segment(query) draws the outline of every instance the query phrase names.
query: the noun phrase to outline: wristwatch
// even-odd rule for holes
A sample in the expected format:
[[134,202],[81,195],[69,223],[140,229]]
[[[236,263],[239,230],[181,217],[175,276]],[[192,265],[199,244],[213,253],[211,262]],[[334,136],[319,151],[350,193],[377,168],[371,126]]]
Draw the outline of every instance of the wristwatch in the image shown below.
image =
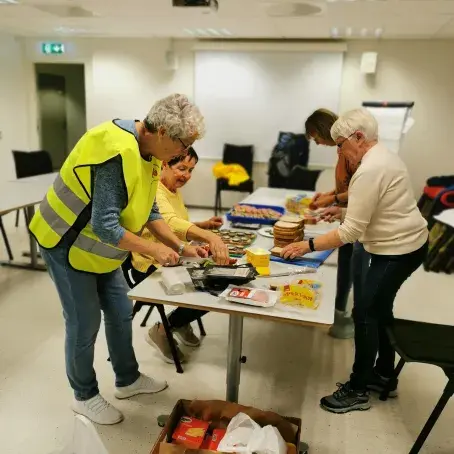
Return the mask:
[[314,238],[309,238],[308,242],[310,250],[312,251],[310,252],[315,252],[315,249]]
[[185,247],[185,243],[181,243],[179,247],[178,246],[178,251],[177,251],[180,256],[181,256],[183,252]]

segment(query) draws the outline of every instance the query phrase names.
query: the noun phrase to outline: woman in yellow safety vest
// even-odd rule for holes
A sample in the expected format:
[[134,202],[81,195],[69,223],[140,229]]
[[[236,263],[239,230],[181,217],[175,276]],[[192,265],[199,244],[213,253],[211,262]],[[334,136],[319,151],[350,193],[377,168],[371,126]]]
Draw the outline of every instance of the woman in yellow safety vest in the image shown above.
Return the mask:
[[[160,392],[167,387],[167,383],[140,374],[132,344],[132,306],[127,297],[127,288],[120,267],[130,252],[146,253],[163,265],[174,265],[180,256],[204,256],[205,251],[185,244],[173,233],[161,217],[154,199],[160,176],[161,163],[185,153],[195,140],[204,134],[204,122],[201,113],[185,96],[174,94],[156,102],[143,121],[125,120],[113,120],[90,129],[78,142],[64,163],[58,176],[46,195],[30,224],[30,229],[40,246],[41,253],[60,296],[66,327],[65,355],[67,376],[74,391],[73,410],[100,424],[114,424],[123,420],[123,415],[100,395],[93,365],[95,342],[100,325],[102,310],[110,357],[116,378],[116,397],[120,399],[139,394]],[[156,243],[141,239],[140,234],[144,227],[150,230],[162,243]],[[226,257],[217,257],[219,263],[226,263]]]

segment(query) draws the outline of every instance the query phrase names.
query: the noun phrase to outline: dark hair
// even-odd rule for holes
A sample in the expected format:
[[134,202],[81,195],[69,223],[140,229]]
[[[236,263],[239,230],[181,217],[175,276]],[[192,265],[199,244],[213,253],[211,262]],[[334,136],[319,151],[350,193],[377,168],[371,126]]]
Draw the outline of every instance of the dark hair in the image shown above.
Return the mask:
[[305,123],[305,133],[308,140],[315,135],[327,142],[334,142],[331,136],[330,132],[331,128],[338,118],[336,114],[326,109],[318,109],[310,115],[307,119]]
[[192,146],[188,148],[187,154],[183,154],[176,157],[172,159],[167,163],[169,167],[171,167],[183,161],[188,157],[195,160],[196,165],[199,159],[197,154],[194,148]]

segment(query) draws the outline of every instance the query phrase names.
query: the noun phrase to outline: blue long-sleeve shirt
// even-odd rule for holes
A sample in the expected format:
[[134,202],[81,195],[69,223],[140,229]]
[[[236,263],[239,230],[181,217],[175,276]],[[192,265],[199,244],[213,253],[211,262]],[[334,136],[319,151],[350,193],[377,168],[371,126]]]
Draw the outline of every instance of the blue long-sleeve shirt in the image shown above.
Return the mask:
[[[120,156],[119,156],[105,163],[98,166],[92,167],[93,176],[92,205],[91,222],[94,233],[99,237],[102,242],[117,246],[125,233],[125,229],[120,224],[120,213],[126,207],[128,199],[127,191],[123,184],[124,179],[123,175],[122,160]],[[138,134],[136,130],[134,120],[115,120],[117,125],[130,132],[132,132],[138,141]],[[160,212],[155,200],[148,221],[154,221],[162,218]]]

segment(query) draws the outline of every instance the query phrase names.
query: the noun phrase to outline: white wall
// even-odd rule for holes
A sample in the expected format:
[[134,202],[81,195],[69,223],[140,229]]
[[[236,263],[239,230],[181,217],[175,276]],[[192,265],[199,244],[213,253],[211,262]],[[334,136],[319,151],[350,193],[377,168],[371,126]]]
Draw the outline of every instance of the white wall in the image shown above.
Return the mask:
[[[426,178],[432,175],[454,173],[454,160],[451,153],[452,142],[451,133],[454,129],[454,117],[452,103],[454,96],[454,41],[406,41],[350,42],[345,58],[341,96],[341,111],[358,106],[364,100],[405,100],[415,101],[414,116],[416,123],[403,144],[401,155],[409,167],[415,190],[419,192]],[[0,115],[5,116],[5,112],[12,112],[26,124],[29,115],[29,125],[30,147],[36,142],[36,117],[33,81],[29,74],[33,62],[66,61],[86,63],[87,127],[116,116],[142,118],[156,99],[168,93],[178,91],[192,97],[194,92],[194,61],[191,41],[176,41],[174,48],[179,57],[179,68],[175,71],[167,70],[165,64],[165,54],[171,45],[170,41],[161,39],[127,40],[79,40],[66,44],[67,54],[60,57],[45,57],[39,54],[39,40],[25,39],[27,64],[25,74],[21,74],[22,64],[16,52],[21,46],[10,38],[7,43],[9,55],[13,56],[15,72],[13,76],[0,67],[0,88],[4,79],[14,82],[15,91],[9,91],[7,104],[0,103]],[[185,190],[187,204],[200,205],[214,205],[214,182],[211,175],[211,168],[215,161],[201,161],[191,182]],[[358,72],[361,52],[376,49],[379,53],[378,73],[375,77],[365,76]],[[257,187],[267,183],[266,164],[257,164],[254,169],[254,178]],[[225,205],[231,204],[238,196],[226,194]],[[7,146],[12,147],[12,142],[27,142],[26,137],[18,137]],[[5,151],[4,140],[1,144],[3,157]],[[26,109],[27,96],[32,99]],[[5,175],[9,172],[5,169],[1,169]]]
[[[454,131],[454,40],[425,40],[415,41],[406,40],[402,41],[384,41],[377,43],[351,42],[345,59],[341,97],[341,111],[356,107],[364,100],[415,101],[413,116],[416,121],[415,125],[403,142],[400,155],[408,166],[416,196],[420,193],[426,179],[431,176],[441,174],[454,174],[453,130]],[[365,51],[378,51],[378,71],[375,77],[365,76],[359,73],[361,53]]]
[[15,170],[11,149],[28,150],[30,146],[29,133],[30,129],[29,118],[29,104],[26,76],[26,67],[22,41],[0,33],[0,149],[0,181],[15,179]]

